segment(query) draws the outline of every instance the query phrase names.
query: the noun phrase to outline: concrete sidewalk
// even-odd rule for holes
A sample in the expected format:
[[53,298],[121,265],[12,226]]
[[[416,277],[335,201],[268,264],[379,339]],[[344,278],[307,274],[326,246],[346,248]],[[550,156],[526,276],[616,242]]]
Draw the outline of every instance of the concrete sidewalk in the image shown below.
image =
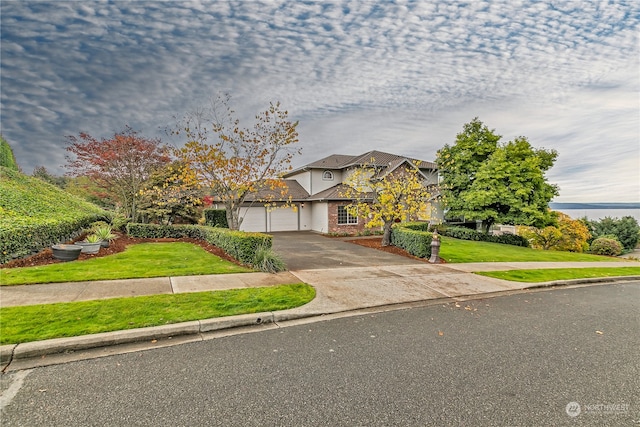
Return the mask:
[[[304,306],[288,310],[189,322],[179,324],[104,333],[71,338],[55,339],[0,347],[0,363],[3,369],[22,369],[27,366],[57,363],[55,355],[75,353],[75,358],[84,358],[82,351],[103,347],[98,356],[139,349],[134,343],[144,343],[146,348],[172,344],[206,339],[217,331],[258,325],[276,327],[278,323],[298,319],[335,314],[395,305],[433,301],[449,301],[471,297],[552,285],[605,281],[611,282],[618,279],[597,279],[542,283],[525,283],[505,281],[472,274],[477,271],[492,271],[496,270],[640,266],[638,261],[622,262],[568,263],[511,263],[433,264],[421,263],[352,268],[300,270],[276,274],[254,273],[122,280],[0,287],[0,306],[3,307],[159,294],[167,294],[277,285],[304,282],[316,288],[316,298]],[[108,346],[126,346],[122,349],[103,350]],[[634,280],[640,277],[628,277],[621,280]]]

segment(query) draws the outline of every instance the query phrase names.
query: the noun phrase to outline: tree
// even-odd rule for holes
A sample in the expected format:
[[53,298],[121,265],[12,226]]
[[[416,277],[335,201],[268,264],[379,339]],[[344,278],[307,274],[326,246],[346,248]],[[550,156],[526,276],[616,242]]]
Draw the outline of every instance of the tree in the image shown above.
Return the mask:
[[437,152],[436,162],[441,176],[440,188],[442,200],[447,209],[447,218],[463,217],[466,213],[466,206],[461,196],[468,192],[475,181],[477,173],[480,168],[498,148],[498,142],[502,136],[496,134],[485,125],[476,117],[471,122],[464,125],[461,133],[457,134],[455,144],[451,146],[447,144]]
[[11,147],[5,139],[0,134],[0,166],[9,168],[13,170],[20,171],[20,169],[16,161],[15,156]]
[[65,189],[67,182],[67,178],[60,176],[55,176],[50,173],[44,166],[37,166],[34,170],[32,176],[40,179],[51,184],[56,186],[61,189]]
[[389,172],[384,168],[367,165],[355,169],[345,181],[346,186],[341,192],[341,196],[350,198],[355,201],[347,207],[351,214],[369,219],[365,226],[369,228],[382,226],[383,230],[382,246],[387,246],[391,244],[391,226],[398,221],[416,219],[418,215],[426,210],[431,196],[425,183],[426,178],[415,164],[407,161]]
[[177,135],[185,134],[188,140],[184,147],[175,151],[177,158],[188,167],[180,178],[187,183],[196,183],[211,190],[214,197],[225,206],[229,229],[239,230],[243,218],[240,214],[240,208],[250,194],[255,194],[264,190],[282,190],[283,194],[286,188],[278,178],[283,173],[291,169],[290,163],[294,154],[300,152],[292,147],[298,141],[297,122],[288,121],[288,112],[280,109],[280,103],[270,103],[269,108],[255,116],[256,121],[252,129],[240,127],[240,122],[229,105],[230,97],[219,95],[212,100],[210,105],[189,113],[179,121],[172,133]]
[[67,136],[69,144],[66,149],[75,156],[67,156],[67,168],[70,176],[87,176],[100,188],[119,203],[124,212],[131,220],[136,221],[138,216],[137,205],[143,184],[155,170],[167,164],[170,160],[167,149],[159,139],[149,139],[142,136],[127,126],[122,132],[116,133],[112,138],[99,140],[86,133],[80,133],[78,137],[74,136]]
[[197,221],[197,208],[203,204],[201,191],[196,185],[187,183],[180,177],[185,175],[186,166],[178,161],[155,171],[145,183],[140,193],[139,212],[150,220],[165,224],[173,224],[176,219],[181,218],[193,222]]
[[518,234],[528,239],[532,247],[547,250],[554,250],[576,252],[584,252],[589,246],[587,242],[591,235],[584,221],[571,219],[568,215],[557,212],[553,213],[558,216],[558,226],[549,226],[542,228],[530,227],[526,226],[518,228]]
[[547,183],[545,174],[554,164],[557,154],[554,150],[534,149],[525,137],[520,137],[503,145],[498,144],[499,137],[489,130],[475,118],[457,138],[456,144],[452,147],[446,146],[438,152],[437,161],[442,178],[441,188],[448,211],[447,218],[463,217],[467,220],[482,220],[486,233],[494,223],[543,227],[551,224],[556,220],[547,206],[552,198],[558,194],[558,187]]
[[593,239],[604,236],[612,235],[617,237],[625,250],[631,250],[635,248],[640,240],[640,227],[637,220],[631,216],[626,216],[621,219],[616,218],[606,217],[598,221],[586,221],[592,235]]

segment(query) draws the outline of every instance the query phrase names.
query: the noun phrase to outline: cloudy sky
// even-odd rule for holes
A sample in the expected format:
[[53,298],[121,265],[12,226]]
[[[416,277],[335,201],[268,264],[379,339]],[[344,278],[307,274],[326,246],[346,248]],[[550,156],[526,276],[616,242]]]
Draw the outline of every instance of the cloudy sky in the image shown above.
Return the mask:
[[1,131],[13,148],[19,164],[27,174],[40,164],[57,174],[64,173],[66,136],[85,131],[98,138],[107,137],[129,125],[147,135],[178,145],[182,142],[167,137],[163,131],[174,119],[208,100],[214,93],[227,92],[246,127],[252,126],[251,118],[273,101],[279,101],[299,123],[301,155],[293,160],[296,167],[331,154],[360,154],[375,149],[432,161],[443,144],[453,144],[464,124],[477,117],[508,141],[522,134],[535,146],[558,150],[560,156],[547,178],[561,187],[560,202],[640,202],[640,1],[423,0],[419,1],[173,1],[0,1],[1,55],[0,59]]

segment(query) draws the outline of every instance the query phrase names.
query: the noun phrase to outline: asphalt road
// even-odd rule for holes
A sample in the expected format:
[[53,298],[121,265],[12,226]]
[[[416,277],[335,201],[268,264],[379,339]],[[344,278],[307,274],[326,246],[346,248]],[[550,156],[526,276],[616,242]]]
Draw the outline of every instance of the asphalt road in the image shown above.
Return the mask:
[[494,426],[617,426],[640,425],[640,282],[549,290],[324,321],[148,351],[64,364],[2,375],[2,426],[45,426],[374,426],[383,425],[414,426],[435,425]]

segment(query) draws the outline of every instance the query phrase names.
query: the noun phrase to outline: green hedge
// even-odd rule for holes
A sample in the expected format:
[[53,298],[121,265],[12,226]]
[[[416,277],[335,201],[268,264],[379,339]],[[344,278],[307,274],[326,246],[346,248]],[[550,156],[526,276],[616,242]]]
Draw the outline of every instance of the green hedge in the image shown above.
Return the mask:
[[431,255],[431,251],[432,233],[426,231],[428,228],[428,223],[405,223],[394,227],[392,230],[391,239],[392,244],[405,250],[416,257],[425,258],[429,258]]
[[110,214],[100,208],[39,179],[25,175],[15,170],[0,166],[0,263],[5,263],[14,259],[28,256],[54,244],[70,240],[95,221],[108,219]]
[[243,263],[250,265],[254,265],[256,250],[260,247],[271,248],[272,244],[272,237],[266,234],[237,231],[216,227],[193,225],[165,225],[131,223],[127,225],[127,233],[133,237],[148,238],[177,238],[186,237],[204,240],[222,249],[227,253]]
[[89,227],[92,222],[105,219],[103,215],[88,215],[77,219],[51,220],[45,223],[35,224],[16,224],[8,228],[4,228],[0,229],[0,263],[5,263],[18,258],[22,258],[38,252],[52,245],[70,240],[78,236],[82,229]]
[[226,209],[216,209],[210,208],[203,211],[205,220],[205,224],[208,226],[215,227],[228,228],[228,224],[226,214]]
[[530,247],[528,240],[520,236],[511,234],[495,235],[491,235],[464,227],[446,226],[444,227],[438,227],[439,233],[446,236],[463,240],[479,241],[483,241],[517,246],[526,247]]

